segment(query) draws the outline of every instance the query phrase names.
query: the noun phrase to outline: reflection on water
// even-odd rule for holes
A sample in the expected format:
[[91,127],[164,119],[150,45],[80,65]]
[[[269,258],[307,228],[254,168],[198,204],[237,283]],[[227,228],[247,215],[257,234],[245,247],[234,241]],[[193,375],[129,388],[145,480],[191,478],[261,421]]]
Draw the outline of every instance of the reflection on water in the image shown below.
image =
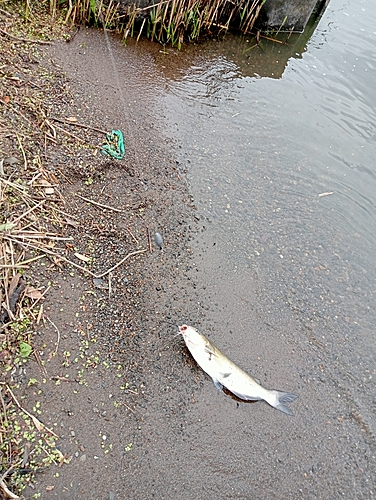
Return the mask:
[[[195,81],[194,76],[203,66],[212,72],[208,77],[220,71],[221,64],[225,64],[234,72],[233,76],[281,78],[290,59],[295,58],[300,59],[307,49],[307,45],[319,22],[320,17],[315,17],[310,20],[304,32],[300,34],[282,33],[272,36],[262,35],[258,41],[253,37],[247,36],[239,36],[229,33],[219,40],[210,40],[197,46],[184,46],[181,53],[177,54],[171,49],[166,48],[156,56],[159,63],[164,70],[164,74],[168,79],[179,81],[182,77],[191,76],[191,81]],[[201,81],[207,80],[203,77]]]

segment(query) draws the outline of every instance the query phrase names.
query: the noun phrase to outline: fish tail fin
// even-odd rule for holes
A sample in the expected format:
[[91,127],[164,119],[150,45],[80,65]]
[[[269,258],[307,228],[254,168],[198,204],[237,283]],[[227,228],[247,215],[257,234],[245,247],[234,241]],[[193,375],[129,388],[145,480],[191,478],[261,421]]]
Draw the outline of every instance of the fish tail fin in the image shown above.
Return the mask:
[[271,397],[266,400],[270,405],[279,410],[289,415],[293,416],[292,412],[286,405],[286,403],[289,403],[295,400],[298,396],[292,393],[274,390],[269,392],[271,393]]

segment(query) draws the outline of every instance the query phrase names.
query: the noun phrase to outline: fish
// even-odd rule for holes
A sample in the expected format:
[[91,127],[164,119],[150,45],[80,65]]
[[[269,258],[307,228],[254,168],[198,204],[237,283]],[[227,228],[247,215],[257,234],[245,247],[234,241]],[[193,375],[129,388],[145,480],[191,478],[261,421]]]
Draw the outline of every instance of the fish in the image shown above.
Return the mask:
[[263,387],[252,377],[240,368],[228,358],[210,341],[202,334],[192,327],[184,324],[178,327],[188,349],[199,366],[211,377],[216,388],[220,390],[224,387],[240,399],[250,401],[263,400],[271,406],[284,413],[291,416],[294,414],[286,404],[295,400],[298,396],[293,393],[275,390],[270,390]]

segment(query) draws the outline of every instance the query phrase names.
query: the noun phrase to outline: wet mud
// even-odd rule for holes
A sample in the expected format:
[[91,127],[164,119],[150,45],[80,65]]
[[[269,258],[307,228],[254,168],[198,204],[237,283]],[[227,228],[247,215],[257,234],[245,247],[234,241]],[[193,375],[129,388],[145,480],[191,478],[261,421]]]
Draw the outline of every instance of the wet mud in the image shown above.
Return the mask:
[[[306,317],[307,309],[287,306],[284,291],[276,290],[266,270],[222,259],[226,243],[216,234],[207,215],[195,207],[175,152],[175,143],[167,138],[161,100],[165,83],[160,67],[154,62],[160,58],[160,46],[130,45],[125,49],[116,38],[105,39],[101,31],[81,31],[69,45],[56,45],[50,57],[66,73],[73,97],[60,110],[101,129],[122,129],[127,152],[124,163],[92,159],[68,158],[74,181],[66,187],[67,210],[79,219],[82,253],[92,244],[96,268],[105,270],[141,244],[148,251],[133,258],[111,273],[111,288],[95,288],[93,280],[61,271],[47,302],[61,335],[58,355],[50,361],[48,372],[62,379],[68,374],[73,383],[57,379],[43,395],[52,421],[62,437],[60,447],[71,459],[71,464],[38,476],[36,487],[42,498],[81,499],[264,499],[372,499],[375,492],[375,435],[350,394],[333,375],[341,348],[332,349],[321,338],[329,323],[324,317]],[[192,324],[210,338],[227,356],[269,388],[290,391],[300,396],[290,407],[296,416],[290,418],[262,402],[244,404],[217,390],[209,379],[196,365],[174,327],[161,321]],[[127,207],[126,214],[94,209],[72,195],[78,188],[80,194],[116,207]],[[145,228],[161,233],[165,244],[163,252],[156,248],[149,252]],[[51,350],[57,337],[53,327],[40,334]],[[70,360],[77,356],[82,371]],[[112,57],[118,71],[113,71]]]

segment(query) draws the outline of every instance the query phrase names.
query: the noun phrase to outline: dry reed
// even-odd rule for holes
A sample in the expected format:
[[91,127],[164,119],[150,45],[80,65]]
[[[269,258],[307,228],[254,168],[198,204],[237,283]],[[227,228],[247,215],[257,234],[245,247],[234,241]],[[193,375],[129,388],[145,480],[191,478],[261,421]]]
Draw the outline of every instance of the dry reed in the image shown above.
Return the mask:
[[[195,41],[204,35],[216,35],[232,28],[244,34],[250,33],[265,0],[163,0],[145,7],[138,7],[137,3],[96,0],[69,0],[66,4],[67,13],[64,22],[101,25],[108,29],[115,29],[123,33],[124,40],[137,34],[137,40],[143,35],[150,39],[165,44],[169,43],[180,47],[184,40]],[[56,0],[53,0],[50,12],[56,11]]]

